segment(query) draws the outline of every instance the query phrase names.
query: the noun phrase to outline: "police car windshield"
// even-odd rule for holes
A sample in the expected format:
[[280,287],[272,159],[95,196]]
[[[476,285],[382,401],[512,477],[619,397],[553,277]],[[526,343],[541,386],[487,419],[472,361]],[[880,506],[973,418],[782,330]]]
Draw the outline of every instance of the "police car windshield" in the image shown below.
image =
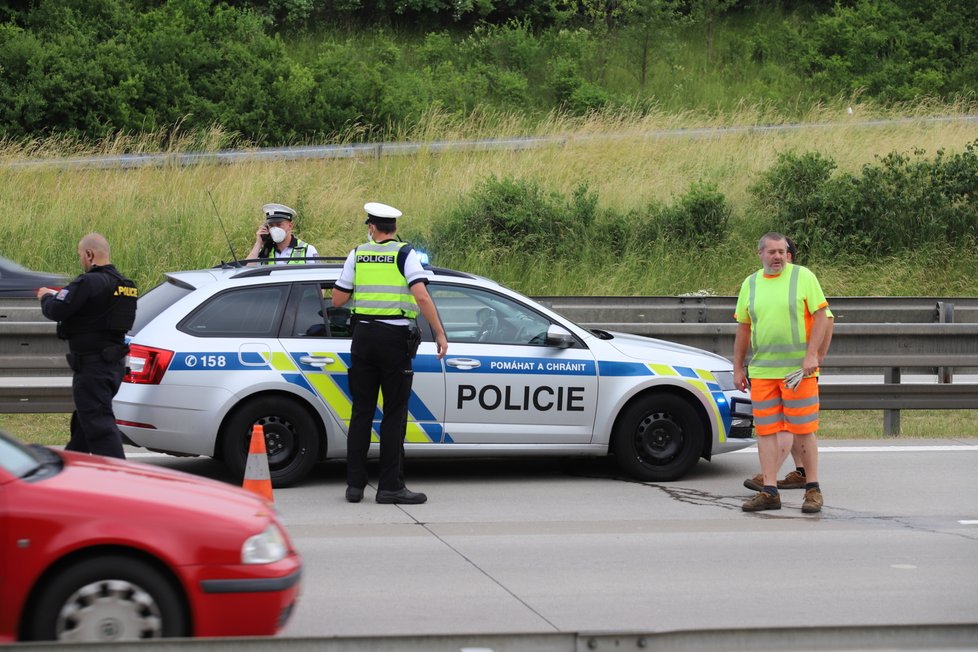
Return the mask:
[[192,287],[167,280],[153,288],[148,292],[139,297],[138,301],[135,322],[128,335],[135,335],[147,324],[154,319],[167,308],[184,296],[193,291]]

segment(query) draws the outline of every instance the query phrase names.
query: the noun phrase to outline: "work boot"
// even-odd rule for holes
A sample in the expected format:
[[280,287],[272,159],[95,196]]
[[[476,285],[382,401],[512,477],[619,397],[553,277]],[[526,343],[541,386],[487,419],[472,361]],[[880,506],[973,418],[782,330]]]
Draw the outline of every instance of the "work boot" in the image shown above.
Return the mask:
[[781,508],[781,501],[779,495],[771,495],[764,491],[760,491],[749,500],[743,503],[742,510],[747,512],[751,512],[767,510],[777,510]]
[[806,481],[806,476],[800,473],[796,470],[792,470],[781,480],[777,482],[778,489],[800,489],[805,487]]
[[[797,489],[804,488],[806,481],[806,477],[797,471],[793,470],[786,475],[783,479],[777,481],[777,485],[778,489]],[[761,491],[763,487],[763,475],[759,473],[743,482],[745,487],[754,491]]]
[[802,513],[816,513],[820,512],[823,504],[823,497],[819,488],[813,488],[806,490],[802,507]]

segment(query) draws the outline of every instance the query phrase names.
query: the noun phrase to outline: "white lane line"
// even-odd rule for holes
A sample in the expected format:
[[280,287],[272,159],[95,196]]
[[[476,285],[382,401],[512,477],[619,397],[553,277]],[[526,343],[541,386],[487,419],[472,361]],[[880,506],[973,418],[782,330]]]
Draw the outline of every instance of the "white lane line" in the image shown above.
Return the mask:
[[958,523],[964,525],[978,525],[978,520],[959,520]]
[[[818,446],[819,453],[872,453],[895,452],[903,453],[936,452],[978,452],[978,446],[952,445],[927,445],[919,446],[915,445],[901,446],[884,445],[880,446],[854,446],[850,447],[840,446]],[[752,446],[732,452],[739,453],[756,453],[756,449]]]

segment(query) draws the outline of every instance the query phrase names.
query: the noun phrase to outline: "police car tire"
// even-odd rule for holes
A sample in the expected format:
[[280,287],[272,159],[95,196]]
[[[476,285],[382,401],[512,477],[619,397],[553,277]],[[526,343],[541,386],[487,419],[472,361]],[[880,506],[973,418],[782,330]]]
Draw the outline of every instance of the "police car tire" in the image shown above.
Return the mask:
[[265,430],[269,470],[273,487],[278,488],[290,486],[303,479],[311,470],[318,458],[320,436],[319,431],[308,411],[295,400],[279,396],[267,396],[257,399],[249,399],[239,406],[226,424],[221,436],[223,461],[235,476],[243,478],[246,465],[252,429],[254,425],[261,424]]
[[673,394],[658,393],[643,397],[628,406],[619,419],[613,437],[613,448],[619,468],[631,477],[644,482],[657,482],[677,480],[687,474],[698,461],[703,447],[703,427],[695,408],[686,400]]
[[[91,628],[104,626],[103,622],[123,618],[128,629],[139,628],[145,637],[185,637],[190,635],[189,621],[182,594],[173,583],[158,570],[144,561],[116,554],[84,560],[61,570],[40,588],[37,601],[29,618],[28,640],[57,640],[62,635],[68,640],[76,640]],[[98,603],[87,598],[96,595],[100,597]]]

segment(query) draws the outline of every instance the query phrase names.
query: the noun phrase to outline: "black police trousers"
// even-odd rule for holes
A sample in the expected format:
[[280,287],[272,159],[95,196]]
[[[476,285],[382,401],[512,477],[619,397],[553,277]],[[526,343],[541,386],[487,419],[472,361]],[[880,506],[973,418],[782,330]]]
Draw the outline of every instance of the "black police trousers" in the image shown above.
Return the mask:
[[78,356],[72,384],[72,390],[75,409],[71,418],[71,436],[65,450],[75,451],[125,459],[122,441],[122,434],[116,423],[111,401],[120,387],[125,371],[125,358],[112,362],[104,361],[98,353]]
[[380,425],[380,464],[378,490],[396,491],[404,487],[403,468],[404,442],[413,374],[408,342],[409,328],[362,321],[355,326],[351,349],[351,368],[347,371],[352,401],[352,411],[347,444],[347,485],[363,489],[367,483],[366,463],[371,437],[371,431],[377,410],[378,390],[383,396],[383,412]]

